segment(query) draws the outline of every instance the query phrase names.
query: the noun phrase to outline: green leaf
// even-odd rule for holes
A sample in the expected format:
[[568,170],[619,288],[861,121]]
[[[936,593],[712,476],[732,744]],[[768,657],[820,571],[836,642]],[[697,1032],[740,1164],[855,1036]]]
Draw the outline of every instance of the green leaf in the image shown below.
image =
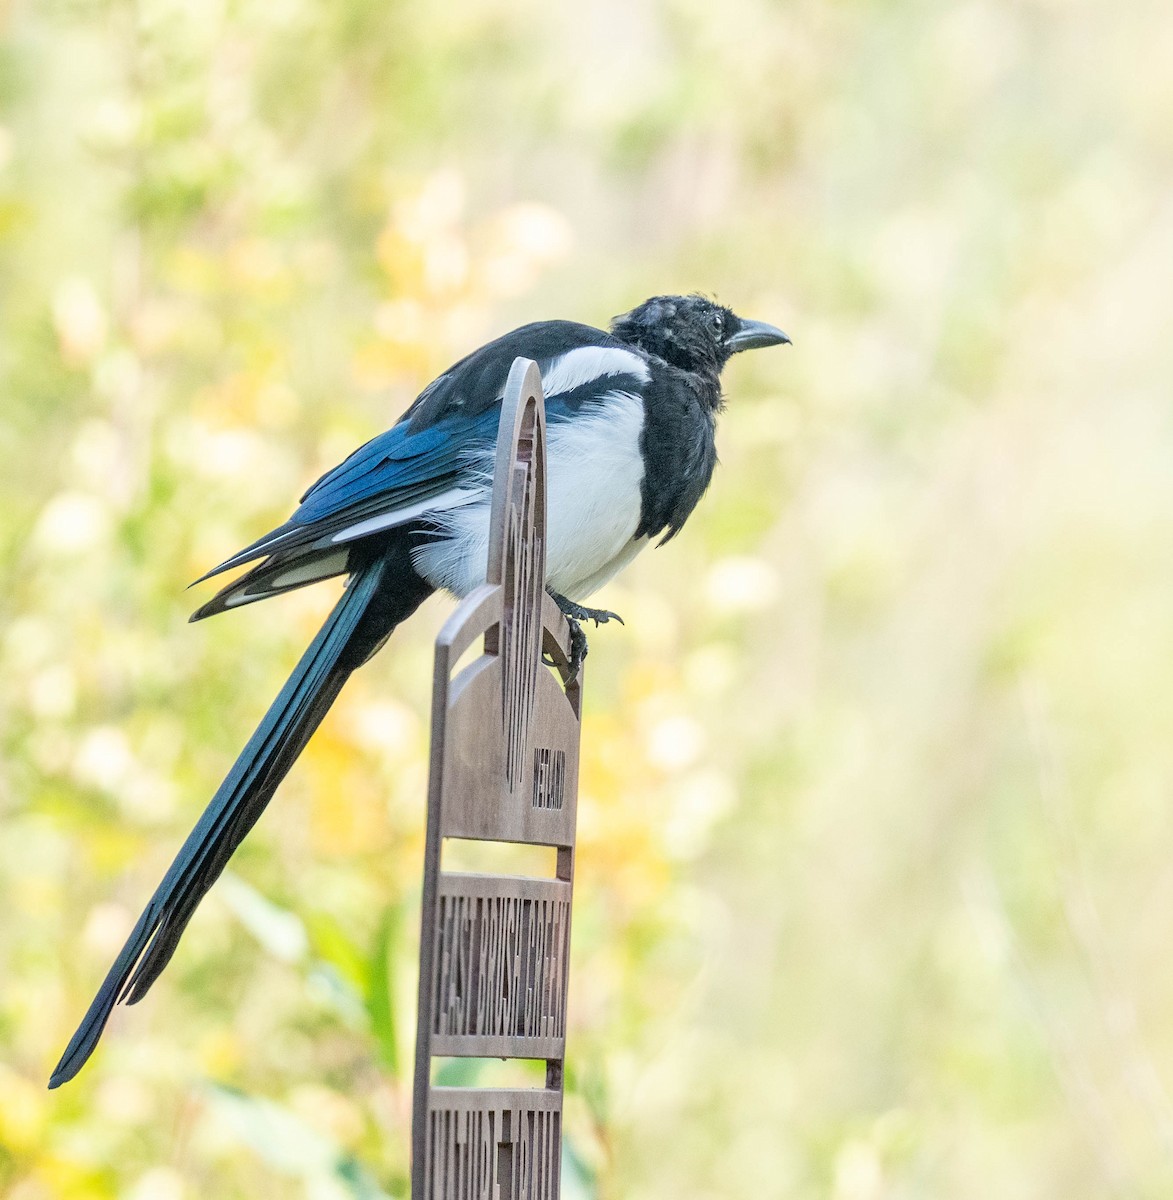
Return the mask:
[[334,1141],[311,1127],[299,1117],[278,1103],[212,1082],[207,1089],[211,1110],[224,1127],[275,1170],[283,1174],[300,1178],[333,1173],[343,1152]]
[[242,879],[231,872],[225,872],[220,882],[219,892],[232,911],[269,954],[283,962],[294,963],[304,959],[309,949],[309,938],[303,922],[296,914],[275,904]]
[[369,981],[367,993],[367,1010],[378,1047],[380,1060],[393,1077],[400,1074],[398,1034],[393,987],[394,959],[400,931],[400,914],[398,909],[389,906],[385,909],[379,925],[369,965]]

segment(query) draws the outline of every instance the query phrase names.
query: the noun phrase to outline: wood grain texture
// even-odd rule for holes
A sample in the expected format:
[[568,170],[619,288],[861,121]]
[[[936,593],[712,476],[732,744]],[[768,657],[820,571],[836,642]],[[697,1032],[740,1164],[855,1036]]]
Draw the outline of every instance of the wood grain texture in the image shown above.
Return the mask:
[[[559,1193],[562,1090],[579,757],[582,672],[569,684],[569,628],[544,588],[546,543],[546,442],[541,379],[535,363],[519,358],[513,363],[503,400],[495,465],[487,583],[467,596],[442,628],[436,642],[414,1095],[412,1193],[414,1200],[508,1200],[511,1196],[555,1200]],[[440,871],[444,837],[554,846],[557,850],[557,879]],[[547,1061],[546,1087],[514,1090],[434,1087],[429,1080],[433,1057],[539,1058]],[[482,653],[454,674],[454,666],[479,639]]]

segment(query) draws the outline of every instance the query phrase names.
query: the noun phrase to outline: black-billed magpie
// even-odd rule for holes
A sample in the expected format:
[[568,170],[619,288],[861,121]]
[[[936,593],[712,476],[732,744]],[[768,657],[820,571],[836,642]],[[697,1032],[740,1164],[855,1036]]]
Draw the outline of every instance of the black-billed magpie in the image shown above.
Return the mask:
[[770,324],[746,320],[704,296],[655,296],[612,322],[610,333],[566,320],[528,324],[474,351],[430,384],[392,428],[367,443],[308,489],[292,518],[202,577],[258,562],[194,613],[192,621],[338,575],[348,575],[346,589],[187,839],[118,956],[50,1080],[54,1088],[73,1077],[91,1054],[116,1002],[138,1002],[169,961],[193,912],[255,822],[347,679],[432,592],[443,589],[461,598],[486,579],[492,470],[500,406],[510,366],[519,354],[539,362],[547,417],[547,587],[570,621],[578,664],[587,649],[578,621],[616,616],[579,604],[655,539],[664,542],[677,534],[707,488],[716,462],[715,418],[723,403],[719,374],[730,357],[743,350],[789,342],[787,335]]

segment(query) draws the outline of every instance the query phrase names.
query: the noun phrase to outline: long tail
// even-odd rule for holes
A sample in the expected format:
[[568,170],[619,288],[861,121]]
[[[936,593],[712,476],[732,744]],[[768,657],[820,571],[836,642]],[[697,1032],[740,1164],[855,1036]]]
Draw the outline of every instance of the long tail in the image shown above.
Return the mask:
[[56,1088],[73,1077],[92,1054],[115,1004],[139,1002],[169,961],[195,908],[221,873],[233,852],[251,829],[351,673],[383,643],[397,624],[411,614],[431,590],[412,570],[406,555],[386,554],[354,570],[343,595],[266,714],[181,849],[122,949],[50,1079],[49,1088]]

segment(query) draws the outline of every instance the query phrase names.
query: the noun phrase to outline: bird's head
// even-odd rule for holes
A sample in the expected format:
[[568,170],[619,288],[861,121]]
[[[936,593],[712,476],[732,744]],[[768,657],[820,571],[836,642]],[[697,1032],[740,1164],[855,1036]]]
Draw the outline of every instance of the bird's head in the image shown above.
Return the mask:
[[791,342],[790,338],[778,328],[763,322],[740,318],[729,309],[703,296],[666,295],[654,297],[612,321],[611,331],[617,338],[686,370],[719,372],[733,354],[744,350]]

